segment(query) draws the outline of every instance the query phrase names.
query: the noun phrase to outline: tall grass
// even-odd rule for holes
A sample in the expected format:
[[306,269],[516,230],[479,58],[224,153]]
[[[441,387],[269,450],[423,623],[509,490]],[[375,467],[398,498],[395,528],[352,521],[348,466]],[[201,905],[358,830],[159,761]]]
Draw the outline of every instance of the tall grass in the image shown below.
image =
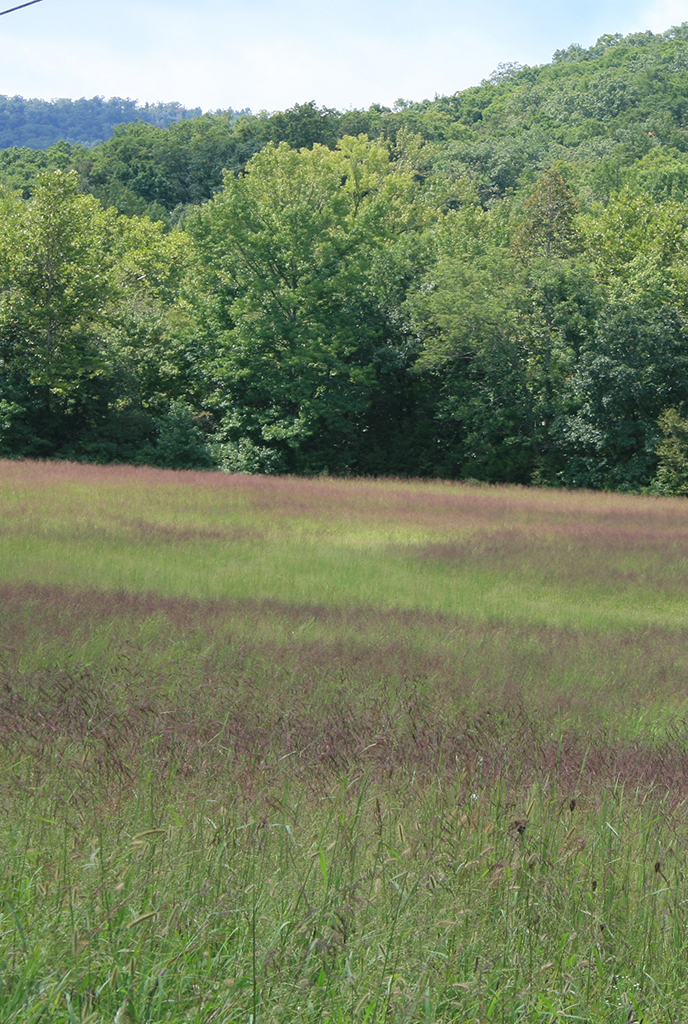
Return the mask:
[[[460,758],[441,764],[427,753],[422,710],[403,727],[391,717],[401,745],[381,760],[350,752],[351,717],[317,714],[308,734],[286,740],[241,709],[241,722],[254,740],[228,722],[196,733],[177,707],[174,728],[155,722],[154,712],[130,699],[116,714],[90,678],[61,678],[39,691],[41,711],[26,712],[3,771],[3,910],[0,927],[3,967],[0,1020],[89,1020],[149,1021],[342,1020],[456,1021],[559,1020],[563,1014],[586,1020],[683,1020],[686,1012],[686,760],[683,741],[672,751],[680,769],[666,786],[667,750],[657,776],[645,751],[647,779],[628,785],[604,749],[593,752],[594,768],[564,748],[538,765],[526,756],[533,729],[524,722],[466,724]],[[33,731],[41,715],[46,725],[40,738]]]
[[2,462],[0,476],[0,1024],[112,1022],[457,1022],[682,1022],[687,1018],[688,732],[685,722],[688,633],[683,582],[688,548],[688,506],[678,501],[430,484],[264,479]]
[[0,534],[0,580],[19,580],[200,598],[271,599],[300,603],[417,609],[489,619],[495,617],[564,625],[628,627],[651,624],[673,628],[687,623],[688,521],[682,499],[661,499],[425,484],[284,480],[196,473],[174,474],[149,469],[48,466],[2,463],[0,490],[3,524]]

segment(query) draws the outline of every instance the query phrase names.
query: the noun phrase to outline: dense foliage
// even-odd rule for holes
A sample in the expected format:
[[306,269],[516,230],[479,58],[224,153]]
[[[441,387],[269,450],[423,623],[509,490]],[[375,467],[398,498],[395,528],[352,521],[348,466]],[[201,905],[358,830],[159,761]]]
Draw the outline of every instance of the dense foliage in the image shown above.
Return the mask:
[[62,142],[46,150],[0,150],[2,256],[0,264],[0,455],[54,457],[270,472],[437,475],[485,480],[685,493],[688,486],[688,130],[688,25],[663,33],[604,37],[590,50],[572,46],[541,68],[503,67],[478,87],[423,103],[343,113],[306,104],[274,114],[236,116],[231,110],[158,127],[142,121],[118,127],[112,139],[92,148]]
[[139,120],[161,127],[183,119],[197,117],[201,114],[201,108],[189,109],[176,102],[169,103],[139,104],[134,100],[115,97],[106,100],[99,96],[74,100],[63,98],[50,101],[3,95],[0,99],[0,147],[27,147],[45,149],[60,141],[92,145],[111,137],[115,125]]

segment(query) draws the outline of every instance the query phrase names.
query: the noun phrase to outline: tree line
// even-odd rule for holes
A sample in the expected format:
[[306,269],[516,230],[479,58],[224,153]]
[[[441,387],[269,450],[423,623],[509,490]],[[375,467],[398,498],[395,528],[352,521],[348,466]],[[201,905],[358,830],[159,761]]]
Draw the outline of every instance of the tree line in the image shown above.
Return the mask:
[[0,152],[0,236],[0,455],[218,468],[234,471],[428,476],[688,494],[688,165],[681,124],[684,102],[673,78],[688,72],[688,31],[682,28],[659,36],[606,37],[588,51],[570,47],[541,69],[502,68],[480,87],[430,103],[336,113],[307,104],[279,114],[251,117],[207,116],[161,129],[142,124],[120,128],[113,139],[87,152],[64,144],[46,152]]
[[162,128],[181,120],[200,117],[201,108],[188,109],[178,102],[140,104],[134,100],[118,97],[106,98],[99,96],[74,100],[63,98],[48,101],[34,98],[26,99],[19,95],[12,96],[0,95],[0,148],[23,147],[46,150],[52,145],[64,141],[89,147],[112,137],[115,125],[140,121]]

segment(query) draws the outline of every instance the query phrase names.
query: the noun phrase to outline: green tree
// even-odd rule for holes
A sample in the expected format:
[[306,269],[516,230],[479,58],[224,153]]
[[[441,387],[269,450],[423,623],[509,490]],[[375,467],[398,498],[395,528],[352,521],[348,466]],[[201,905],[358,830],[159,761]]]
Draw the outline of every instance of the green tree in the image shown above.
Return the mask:
[[95,199],[78,195],[75,173],[47,172],[39,178],[33,197],[28,202],[5,194],[0,229],[0,248],[4,256],[0,268],[0,396],[13,410],[12,418],[4,417],[3,449],[6,454],[52,455],[97,399],[104,370],[98,347],[98,323],[110,292],[109,216]]
[[557,423],[557,441],[564,461],[558,480],[566,485],[620,490],[636,490],[649,486],[656,473],[660,435],[658,420],[664,409],[679,406],[688,392],[688,343],[682,318],[669,307],[635,299],[629,294],[624,298],[606,302],[598,317],[588,343],[566,385],[562,397],[566,412]]
[[524,261],[509,244],[509,204],[502,204],[488,212],[467,209],[448,215],[437,236],[438,259],[417,290],[412,303],[425,349],[418,367],[441,377],[438,419],[455,423],[455,471],[463,476],[520,482],[551,479],[557,470],[558,455],[551,430],[561,415],[563,391],[593,325],[597,300],[594,281],[583,260],[533,252]]
[[658,421],[661,437],[656,449],[658,461],[657,471],[653,484],[660,493],[688,496],[688,420],[680,416],[678,409],[670,408],[663,411]]
[[0,322],[5,362],[19,362],[26,368],[31,384],[43,387],[57,401],[67,401],[85,380],[99,372],[93,325],[109,296],[111,260],[106,242],[108,216],[93,198],[77,195],[75,173],[48,172],[40,178],[32,199],[27,204],[13,198],[5,197],[5,214],[1,225],[4,260],[0,301]]
[[[75,173],[45,172],[29,200],[8,194],[1,195],[0,250],[0,444],[3,454],[136,461],[143,449],[150,451],[160,431],[172,432],[176,424],[193,439],[174,403],[195,398],[196,370],[192,343],[193,320],[180,295],[190,259],[189,239],[180,232],[165,234],[161,225],[104,210],[94,197],[79,195]],[[199,446],[199,458],[204,465],[208,459]]]
[[252,159],[243,177],[227,177],[224,189],[190,225],[204,262],[215,274],[214,330],[224,330],[212,368],[216,383],[216,405],[223,422],[218,442],[226,466],[304,471],[340,471],[351,468],[379,380],[381,366],[398,330],[390,315],[410,258],[403,244],[404,237],[418,228],[422,217],[414,203],[417,191],[412,169],[394,166],[386,146],[360,138],[344,138],[335,152],[316,144],[309,150],[270,145]]

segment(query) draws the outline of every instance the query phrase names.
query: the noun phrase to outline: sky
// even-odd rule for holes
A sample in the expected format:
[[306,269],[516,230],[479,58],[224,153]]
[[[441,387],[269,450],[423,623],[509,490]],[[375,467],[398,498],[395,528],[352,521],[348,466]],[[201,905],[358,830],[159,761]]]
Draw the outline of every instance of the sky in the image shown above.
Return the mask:
[[[0,18],[0,93],[48,99],[99,95],[128,97],[143,102],[174,101],[206,110],[226,109],[277,110],[308,101],[340,109],[430,98],[478,84],[502,63],[541,64],[572,43],[591,46],[601,34],[648,30],[660,32],[688,20],[688,0],[426,0],[185,0],[45,0]],[[0,0],[1,10],[22,0]]]

